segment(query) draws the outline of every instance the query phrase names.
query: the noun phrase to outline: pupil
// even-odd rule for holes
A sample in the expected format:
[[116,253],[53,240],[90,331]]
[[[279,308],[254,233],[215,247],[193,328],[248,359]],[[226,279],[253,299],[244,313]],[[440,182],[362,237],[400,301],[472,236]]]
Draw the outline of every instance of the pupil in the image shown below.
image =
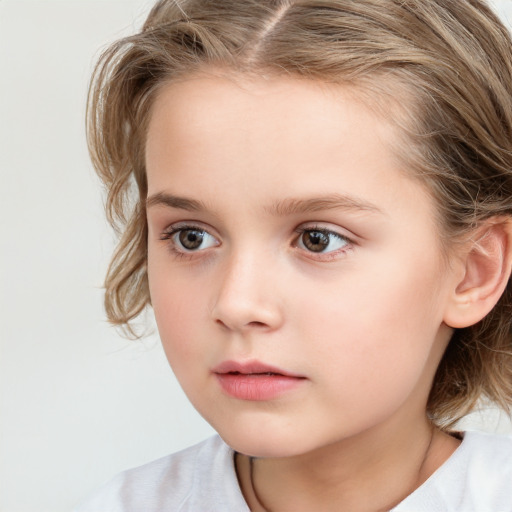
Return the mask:
[[311,231],[306,233],[305,232],[304,245],[310,250],[316,252],[320,252],[324,250],[329,244],[329,237],[325,233],[318,231]]
[[202,232],[195,230],[184,230],[179,234],[179,238],[180,242],[185,248],[190,250],[197,249],[201,244],[204,236]]

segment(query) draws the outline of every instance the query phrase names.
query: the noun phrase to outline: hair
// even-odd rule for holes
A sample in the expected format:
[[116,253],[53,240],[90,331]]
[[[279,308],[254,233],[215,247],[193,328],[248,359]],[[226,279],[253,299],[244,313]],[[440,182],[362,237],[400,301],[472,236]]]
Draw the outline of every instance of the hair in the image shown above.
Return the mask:
[[[95,167],[107,190],[106,216],[121,237],[107,273],[105,303],[108,320],[136,338],[132,322],[150,302],[146,264],[147,254],[145,138],[152,105],[160,89],[174,80],[210,69],[222,69],[242,74],[288,76],[340,84],[350,87],[399,125],[403,140],[397,152],[406,170],[423,181],[438,206],[441,238],[448,242],[470,232],[486,219],[512,215],[512,43],[510,34],[487,4],[477,0],[161,0],[153,7],[140,33],[115,42],[102,54],[91,80],[87,116],[89,149]],[[481,322],[468,328],[456,330],[439,365],[429,397],[428,412],[434,424],[447,429],[473,409],[482,396],[508,411],[512,400],[512,287],[510,281],[498,304]],[[407,100],[399,105],[396,96]]]

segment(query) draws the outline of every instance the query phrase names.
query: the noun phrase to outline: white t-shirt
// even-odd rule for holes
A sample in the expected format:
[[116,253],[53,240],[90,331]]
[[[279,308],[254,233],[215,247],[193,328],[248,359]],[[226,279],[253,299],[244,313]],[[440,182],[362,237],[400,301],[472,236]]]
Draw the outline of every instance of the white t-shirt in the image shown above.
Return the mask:
[[[222,441],[220,437],[214,436],[199,444],[132,470],[125,471],[116,477],[88,501],[74,511],[76,512],[250,512],[240,490],[235,471],[233,450]],[[512,512],[512,436],[500,436],[466,431],[461,444],[448,460],[420,487],[390,512]]]

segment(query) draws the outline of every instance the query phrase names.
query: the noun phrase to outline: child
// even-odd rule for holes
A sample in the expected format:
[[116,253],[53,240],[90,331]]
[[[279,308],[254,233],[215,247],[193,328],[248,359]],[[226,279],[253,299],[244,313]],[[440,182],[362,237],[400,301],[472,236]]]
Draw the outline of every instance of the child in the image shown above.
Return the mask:
[[512,401],[511,285],[512,247],[512,59],[510,35],[486,4],[479,0],[162,0],[154,6],[140,34],[117,42],[102,57],[93,80],[88,114],[91,155],[108,192],[107,213],[122,235],[106,279],[106,308],[110,321],[133,332],[129,322],[151,303],[169,362],[190,400],[220,436],[117,477],[79,510],[83,512],[238,511],[512,512],[512,438],[456,430],[455,423],[485,398],[508,410]]

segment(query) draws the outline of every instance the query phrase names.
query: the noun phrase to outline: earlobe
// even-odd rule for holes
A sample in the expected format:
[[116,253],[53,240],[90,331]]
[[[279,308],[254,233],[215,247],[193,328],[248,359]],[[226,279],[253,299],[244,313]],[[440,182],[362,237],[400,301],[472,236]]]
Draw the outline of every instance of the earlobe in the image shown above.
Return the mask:
[[506,287],[511,274],[512,262],[512,219],[500,217],[487,220],[475,232],[471,240],[467,245],[462,257],[462,262],[464,269],[462,278],[456,283],[445,314],[444,320],[447,325],[454,328],[464,328],[475,324],[481,320],[491,311],[498,301]]

